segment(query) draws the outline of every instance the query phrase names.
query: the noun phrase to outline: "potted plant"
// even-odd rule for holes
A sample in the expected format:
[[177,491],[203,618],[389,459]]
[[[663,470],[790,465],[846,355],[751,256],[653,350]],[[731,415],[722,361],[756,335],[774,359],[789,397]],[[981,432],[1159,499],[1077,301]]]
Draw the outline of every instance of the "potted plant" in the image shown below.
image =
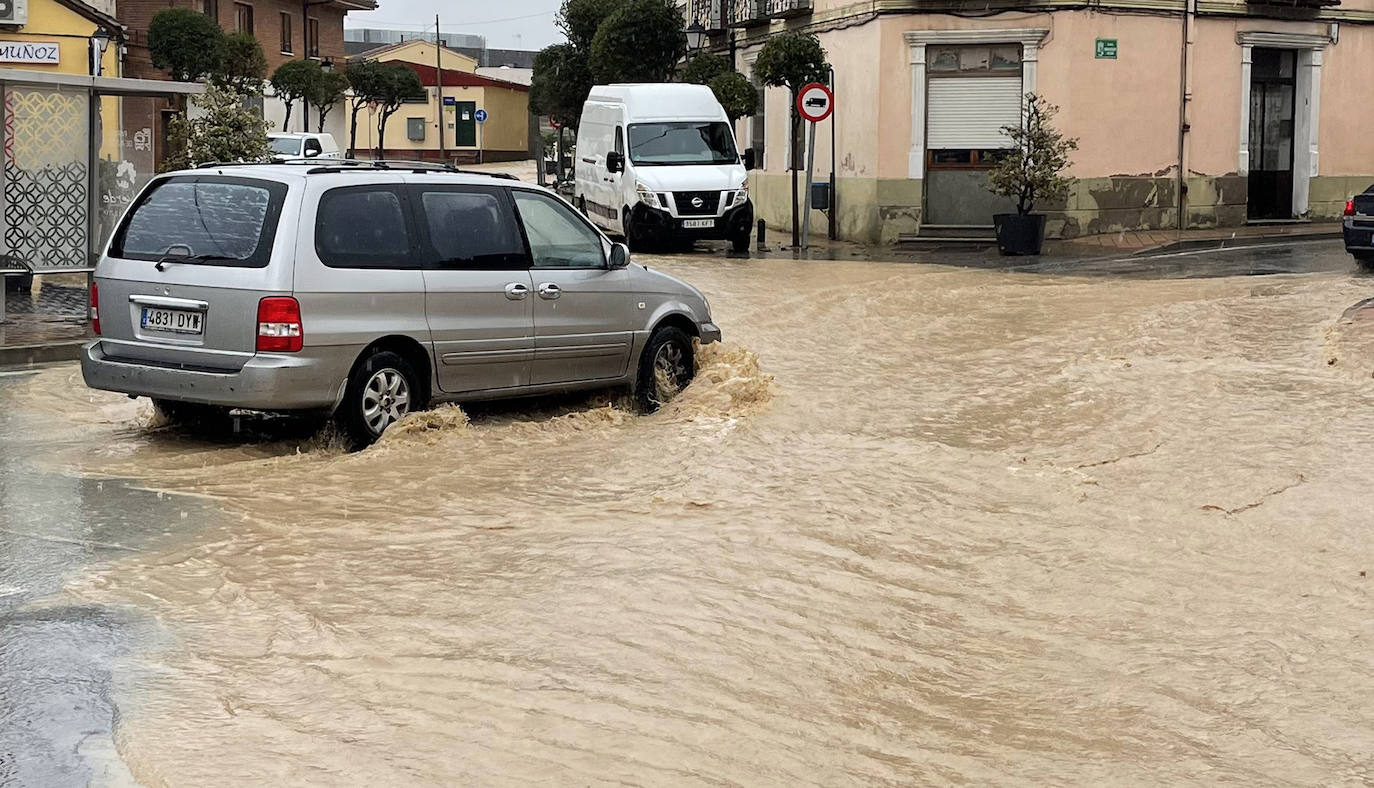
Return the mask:
[[989,175],[988,189],[994,193],[1017,200],[1017,213],[994,215],[994,224],[1000,252],[1004,255],[1040,255],[1043,243],[1047,217],[1032,212],[1038,202],[1064,200],[1074,180],[1061,174],[1070,164],[1068,154],[1078,148],[1078,139],[1065,137],[1049,123],[1059,109],[1034,93],[1028,93],[1023,104],[1023,121],[1020,127],[1005,126],[1002,131],[1012,140],[1012,147],[1004,152]]

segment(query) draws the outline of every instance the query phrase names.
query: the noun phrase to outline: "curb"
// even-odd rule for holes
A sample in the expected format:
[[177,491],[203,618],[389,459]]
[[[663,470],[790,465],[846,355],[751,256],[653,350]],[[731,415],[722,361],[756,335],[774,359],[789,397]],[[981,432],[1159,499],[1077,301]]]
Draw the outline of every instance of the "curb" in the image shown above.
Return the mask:
[[25,345],[0,347],[0,366],[28,366],[44,363],[78,360],[82,349],[89,340],[83,340],[37,345]]
[[1324,241],[1342,237],[1341,227],[1317,232],[1295,233],[1189,240],[1173,242],[1141,250],[1131,253],[1131,257],[1140,257],[1178,252],[1242,248],[1267,245],[1279,242],[1293,242]]

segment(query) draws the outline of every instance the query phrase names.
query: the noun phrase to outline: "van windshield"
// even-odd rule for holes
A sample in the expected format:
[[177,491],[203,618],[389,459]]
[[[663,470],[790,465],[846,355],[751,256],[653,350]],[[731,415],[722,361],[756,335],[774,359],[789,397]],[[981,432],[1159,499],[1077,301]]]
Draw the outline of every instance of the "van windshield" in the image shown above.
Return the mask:
[[649,123],[633,124],[629,126],[630,160],[636,164],[653,166],[731,164],[739,161],[730,127],[726,122],[688,121],[683,122]]
[[287,188],[284,184],[240,178],[215,179],[194,177],[168,178],[157,182],[136,203],[112,241],[109,254],[116,258],[244,267],[264,267],[269,257],[278,219]]
[[274,154],[292,156],[299,156],[301,152],[301,146],[302,140],[298,138],[274,137],[269,139],[269,145],[270,151]]

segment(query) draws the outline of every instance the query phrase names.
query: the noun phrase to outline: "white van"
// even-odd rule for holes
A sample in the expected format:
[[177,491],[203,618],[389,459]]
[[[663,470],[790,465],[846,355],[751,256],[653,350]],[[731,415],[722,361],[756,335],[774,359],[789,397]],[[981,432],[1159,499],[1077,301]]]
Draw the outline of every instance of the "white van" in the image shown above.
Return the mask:
[[583,109],[578,134],[574,204],[596,224],[611,233],[623,234],[633,249],[657,242],[728,239],[737,252],[749,249],[754,213],[748,190],[747,170],[753,168],[753,150],[740,153],[728,117],[708,86],[682,84],[625,84],[594,87]]
[[342,158],[341,150],[331,133],[306,133],[274,132],[268,134],[269,148],[274,160],[279,161],[300,158],[314,158],[337,159]]

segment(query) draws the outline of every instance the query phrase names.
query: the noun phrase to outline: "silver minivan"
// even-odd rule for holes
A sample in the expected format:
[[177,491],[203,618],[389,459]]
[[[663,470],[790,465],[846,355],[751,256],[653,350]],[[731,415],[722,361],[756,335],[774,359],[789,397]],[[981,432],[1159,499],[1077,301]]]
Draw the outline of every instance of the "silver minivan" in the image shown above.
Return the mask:
[[332,413],[356,445],[370,444],[398,419],[435,401],[465,401],[629,385],[642,408],[651,409],[685,386],[694,374],[694,342],[720,341],[706,298],[692,286],[638,264],[563,200],[546,190],[509,179],[412,164],[308,161],[269,165],[220,165],[162,175],[151,182],[126,213],[96,268],[91,295],[94,340],[83,351],[82,372],[90,387],[149,398],[172,420],[190,420],[230,409]]

